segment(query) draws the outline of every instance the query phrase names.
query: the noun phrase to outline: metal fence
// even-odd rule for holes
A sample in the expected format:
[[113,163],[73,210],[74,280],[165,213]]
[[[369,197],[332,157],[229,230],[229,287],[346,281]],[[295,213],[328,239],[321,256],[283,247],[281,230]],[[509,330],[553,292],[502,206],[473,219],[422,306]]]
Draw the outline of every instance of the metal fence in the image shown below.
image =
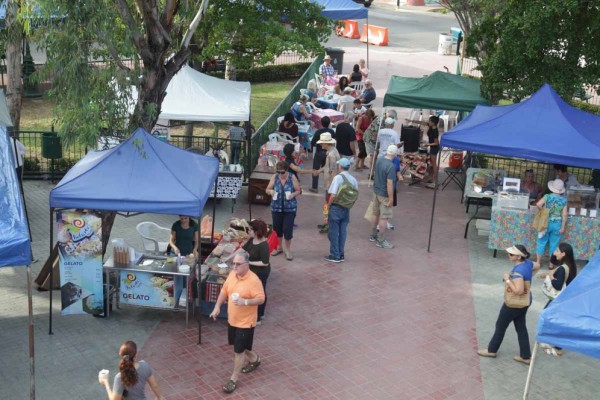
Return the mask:
[[[515,158],[502,157],[479,153],[475,153],[472,159],[472,166],[484,168],[504,170],[509,177],[517,177],[523,179],[526,170],[533,170],[535,177],[535,181],[545,188],[548,181],[555,178],[554,164],[548,164],[531,160]],[[592,169],[569,167],[569,172],[576,176],[579,183],[587,185],[592,180]]]
[[269,116],[256,131],[252,137],[252,157],[253,163],[252,167],[254,167],[258,158],[260,146],[268,141],[268,135],[278,129],[277,118],[283,115],[290,110],[295,101],[297,101],[300,95],[300,89],[306,88],[308,81],[314,78],[315,73],[318,73],[319,66],[323,61],[322,56],[318,56],[312,63],[291,89],[287,96],[283,99]]

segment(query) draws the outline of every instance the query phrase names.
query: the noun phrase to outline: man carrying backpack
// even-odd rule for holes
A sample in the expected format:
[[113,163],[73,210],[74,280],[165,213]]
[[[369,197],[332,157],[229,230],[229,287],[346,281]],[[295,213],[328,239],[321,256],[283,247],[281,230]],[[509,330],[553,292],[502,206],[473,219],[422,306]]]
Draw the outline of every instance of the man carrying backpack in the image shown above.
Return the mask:
[[338,173],[333,179],[328,191],[329,195],[328,204],[329,211],[328,218],[329,231],[328,236],[330,243],[330,254],[324,258],[331,262],[338,263],[344,261],[344,250],[347,233],[347,226],[349,222],[350,209],[354,204],[358,197],[358,182],[348,171],[351,164],[349,160],[344,157],[337,161],[338,169]]

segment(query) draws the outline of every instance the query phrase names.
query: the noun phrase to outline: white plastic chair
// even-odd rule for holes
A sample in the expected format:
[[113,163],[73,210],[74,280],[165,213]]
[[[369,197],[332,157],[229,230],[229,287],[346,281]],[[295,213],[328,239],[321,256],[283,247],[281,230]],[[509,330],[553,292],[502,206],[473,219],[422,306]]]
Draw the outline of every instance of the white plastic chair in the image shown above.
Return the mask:
[[298,138],[294,138],[290,135],[286,133],[280,132],[274,132],[268,135],[269,141],[274,142],[294,143],[298,142]]
[[160,226],[153,222],[141,222],[135,227],[141,238],[144,251],[156,253],[157,254],[165,253],[169,242],[171,231],[171,229]]
[[284,118],[284,116],[281,116],[277,118],[277,122],[278,126],[281,124]]
[[315,79],[317,87],[317,89],[319,89],[323,86],[324,82],[323,77],[317,73],[315,73]]
[[364,89],[364,82],[352,82],[348,85],[352,87],[353,87],[356,93],[356,97],[360,97]]
[[444,125],[444,133],[448,131],[450,129],[458,124],[458,115],[459,115],[458,111],[444,111],[444,113],[440,116],[440,120],[442,120]]
[[413,121],[418,120],[420,120],[421,110],[419,109],[412,109],[411,114],[410,112],[409,120]]
[[[224,165],[229,165],[229,157],[227,153],[223,150],[219,150],[219,159],[224,161]],[[213,151],[212,147],[208,152],[205,153],[205,155],[212,156],[214,157]]]
[[367,108],[369,108],[374,105],[375,101],[375,99],[367,103],[363,103],[363,106]]

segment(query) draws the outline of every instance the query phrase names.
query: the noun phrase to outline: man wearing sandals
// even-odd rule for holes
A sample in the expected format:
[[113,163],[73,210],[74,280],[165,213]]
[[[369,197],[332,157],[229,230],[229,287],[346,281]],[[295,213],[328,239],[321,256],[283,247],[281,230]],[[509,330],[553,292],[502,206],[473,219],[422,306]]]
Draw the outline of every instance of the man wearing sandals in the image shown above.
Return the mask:
[[221,305],[227,300],[228,322],[228,344],[234,346],[234,368],[230,379],[222,388],[227,393],[232,393],[236,388],[240,372],[249,373],[258,368],[261,362],[260,357],[252,350],[254,330],[257,322],[257,307],[265,302],[265,293],[261,282],[256,274],[249,270],[249,254],[243,250],[237,252],[233,258],[232,269],[222,288],[210,317],[215,321],[219,314]]

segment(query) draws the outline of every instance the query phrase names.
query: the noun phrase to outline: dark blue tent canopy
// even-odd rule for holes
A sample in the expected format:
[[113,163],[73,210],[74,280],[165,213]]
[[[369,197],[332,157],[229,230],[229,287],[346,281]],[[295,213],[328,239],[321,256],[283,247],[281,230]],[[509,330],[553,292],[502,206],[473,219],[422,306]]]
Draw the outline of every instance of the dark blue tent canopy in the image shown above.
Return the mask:
[[0,126],[0,267],[11,266],[26,266],[31,264],[31,253],[30,240],[25,212],[14,163],[13,156],[12,140],[8,137],[7,131],[4,126]]
[[354,19],[364,19],[368,17],[368,9],[362,5],[354,2],[351,0],[310,0],[325,8],[322,12],[323,15],[333,20]]
[[558,163],[573,166],[589,168],[600,168],[600,116],[594,115],[573,107],[563,101],[549,85],[545,84],[542,88],[525,101],[513,105],[489,107],[480,105],[463,121],[447,133],[442,136],[441,145],[446,147],[535,160],[550,163]]
[[90,152],[71,169],[50,193],[50,208],[76,208],[111,211],[146,212],[150,213],[200,216],[218,174],[218,159],[193,153],[160,141],[139,127],[132,136],[117,147],[107,150]]
[[600,359],[600,251],[589,262],[578,276],[571,283],[540,315],[538,323],[536,341],[550,344]]

